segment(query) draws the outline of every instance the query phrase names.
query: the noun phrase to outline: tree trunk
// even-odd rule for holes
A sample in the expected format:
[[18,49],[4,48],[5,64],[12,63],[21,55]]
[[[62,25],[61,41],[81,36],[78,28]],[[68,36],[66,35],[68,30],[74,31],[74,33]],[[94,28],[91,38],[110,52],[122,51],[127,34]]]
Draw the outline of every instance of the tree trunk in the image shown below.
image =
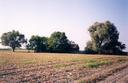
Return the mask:
[[15,48],[12,48],[13,52],[15,52]]

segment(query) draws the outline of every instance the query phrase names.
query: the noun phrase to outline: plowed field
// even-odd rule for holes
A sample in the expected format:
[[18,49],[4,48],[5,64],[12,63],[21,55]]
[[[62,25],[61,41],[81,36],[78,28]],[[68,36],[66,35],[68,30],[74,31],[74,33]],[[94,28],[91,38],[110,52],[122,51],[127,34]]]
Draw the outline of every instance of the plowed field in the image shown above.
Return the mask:
[[0,83],[128,83],[128,56],[107,55],[93,55],[77,54],[73,54],[45,53],[20,53],[4,52],[0,52]]

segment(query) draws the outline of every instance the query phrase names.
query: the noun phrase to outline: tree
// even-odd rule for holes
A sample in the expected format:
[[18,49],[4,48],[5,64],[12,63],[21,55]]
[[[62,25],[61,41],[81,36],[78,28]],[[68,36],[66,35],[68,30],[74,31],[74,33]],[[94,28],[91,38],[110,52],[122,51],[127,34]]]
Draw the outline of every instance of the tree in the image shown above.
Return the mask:
[[101,23],[97,22],[91,26],[90,27],[88,31],[90,32],[91,40],[92,41],[88,42],[86,48],[85,48],[86,50],[89,49],[97,53],[101,53],[114,54],[119,54],[123,52],[123,49],[125,49],[125,44],[122,44],[122,43],[118,41],[119,37],[119,33],[115,25],[108,21],[104,22],[106,23]]
[[26,48],[28,51],[29,53],[31,49],[32,51],[32,48],[29,42],[27,45],[26,43]]
[[55,32],[53,33],[52,33],[48,41],[48,47],[50,52],[55,52],[64,53],[69,52],[67,53],[72,52],[78,52],[79,51],[79,47],[77,43],[76,45],[73,41],[69,41],[67,37],[64,32]]
[[90,54],[96,53],[92,50],[94,50],[93,47],[93,42],[92,41],[88,41],[87,44],[87,46],[85,48],[85,53]]
[[51,34],[50,38],[37,36],[32,36],[29,41],[29,42],[26,46],[27,49],[30,50],[34,50],[36,52],[57,52],[61,53],[70,52],[75,52],[79,51],[79,46],[73,42],[68,40],[64,32],[55,32]]
[[32,36],[29,41],[29,44],[26,46],[29,51],[30,49],[35,51],[33,52],[46,52],[48,48],[47,49],[48,44],[47,40],[48,42],[48,38],[44,37],[36,36]]
[[70,46],[68,43],[68,40],[64,32],[54,32],[53,34],[52,32],[50,39],[49,37],[48,46],[49,44],[48,48],[49,46],[49,51],[52,52],[69,52]]
[[69,41],[70,48],[70,52],[76,53],[79,52],[79,45],[78,44],[74,44],[76,43],[72,41]]
[[2,45],[9,46],[12,48],[13,52],[14,52],[16,47],[22,47],[20,46],[24,43],[26,43],[26,41],[25,36],[17,31],[14,30],[6,33],[4,33],[2,34],[1,39]]

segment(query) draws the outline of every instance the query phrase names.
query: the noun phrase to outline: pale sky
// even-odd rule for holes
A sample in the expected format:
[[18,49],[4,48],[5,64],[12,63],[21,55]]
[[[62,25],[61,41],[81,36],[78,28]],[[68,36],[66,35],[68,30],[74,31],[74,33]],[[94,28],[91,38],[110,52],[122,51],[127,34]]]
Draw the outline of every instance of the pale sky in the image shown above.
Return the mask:
[[86,42],[91,39],[90,38],[88,30],[89,26],[91,26],[94,22],[98,21],[99,22],[104,22],[108,20],[115,24],[115,25],[120,33],[120,40],[128,46],[128,39],[127,35],[128,31],[128,0],[0,0],[0,37],[2,33],[14,30],[17,30],[22,33],[28,38],[29,38],[33,35],[47,36],[49,37],[54,31],[58,31],[65,32],[69,40],[75,41],[75,43],[79,44],[81,50],[82,49],[83,50],[86,45]]

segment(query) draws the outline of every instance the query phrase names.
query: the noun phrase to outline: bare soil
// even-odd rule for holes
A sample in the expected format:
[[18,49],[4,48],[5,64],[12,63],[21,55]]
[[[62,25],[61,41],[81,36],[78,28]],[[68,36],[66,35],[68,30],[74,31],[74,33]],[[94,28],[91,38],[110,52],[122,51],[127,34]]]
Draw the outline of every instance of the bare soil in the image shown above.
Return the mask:
[[[65,53],[64,56],[58,55],[60,56],[58,56],[54,54],[56,56],[52,56],[51,54],[48,54],[49,58],[46,59],[51,60],[46,63],[41,63],[42,59],[43,61],[45,57],[41,57],[45,54],[33,54],[28,55],[26,52],[26,55],[22,54],[21,55],[16,53],[16,54],[5,53],[1,53],[0,57],[1,61],[0,70],[0,83],[128,83],[128,59],[119,59],[122,57],[111,56],[113,57],[105,56],[100,56],[96,55],[94,56],[88,56],[86,57],[82,55],[77,55],[67,56]],[[91,57],[90,60],[94,59],[98,58],[98,60],[102,59],[103,60],[110,59],[108,60],[114,61],[112,64],[104,65],[98,67],[90,68],[84,67],[83,64],[85,64],[85,60],[89,59]],[[22,58],[24,58],[23,61],[35,59],[36,60],[41,62],[39,63],[28,63],[22,66],[17,66],[21,64]],[[73,58],[76,57],[75,59],[68,61],[66,60]],[[65,57],[65,60],[63,61],[62,61],[64,57]],[[83,60],[83,58],[87,58],[88,59],[85,59]],[[128,58],[128,57],[124,57],[124,58]],[[47,56],[46,53],[45,55]],[[82,59],[83,61],[81,61]],[[107,58],[104,58],[105,57]],[[59,59],[56,59],[57,58]],[[4,59],[6,60],[3,60]],[[57,60],[59,61],[56,61]]]
[[101,81],[97,83],[128,83],[128,66],[127,66],[123,68],[114,73],[112,73],[112,74]]
[[1,67],[0,74],[0,82],[5,83],[75,83],[84,81],[86,83],[86,82],[93,83],[97,82],[98,83],[128,83],[128,63],[126,63],[114,64],[107,67],[106,66],[97,68],[90,69],[88,68],[78,67],[74,64],[76,63],[64,63],[70,65],[70,66],[65,68],[57,69],[53,67],[54,66],[52,65],[56,63],[49,63],[50,64],[40,65],[31,65],[21,68],[16,68],[15,66],[9,67],[5,67],[2,69]]
[[[83,81],[79,81],[81,83],[128,83],[128,63],[125,63],[121,64],[116,65],[118,64],[115,65],[112,65],[107,68],[93,74],[91,76],[85,77],[81,79]],[[78,81],[76,82],[77,83]]]

